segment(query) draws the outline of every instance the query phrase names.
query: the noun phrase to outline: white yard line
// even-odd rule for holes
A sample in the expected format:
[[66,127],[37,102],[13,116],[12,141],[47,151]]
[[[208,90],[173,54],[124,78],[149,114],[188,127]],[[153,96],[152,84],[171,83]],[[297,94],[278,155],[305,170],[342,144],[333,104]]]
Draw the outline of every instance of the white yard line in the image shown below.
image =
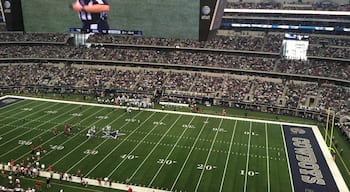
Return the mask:
[[316,139],[320,147],[326,161],[328,165],[336,184],[338,187],[340,192],[341,191],[349,191],[349,189],[342,176],[336,163],[331,155],[323,137],[318,127],[314,126],[313,125],[312,129],[314,133]]
[[270,174],[269,165],[270,167],[269,159],[269,157],[270,159],[268,150],[269,146],[268,137],[267,127],[267,123],[265,123],[265,128],[266,144],[266,155],[267,159],[266,157],[267,161],[267,180],[268,186],[266,187],[268,187],[267,191],[270,192]]
[[249,169],[249,162],[250,148],[251,138],[252,122],[250,122],[250,127],[249,131],[248,144],[247,154],[246,165],[245,172],[244,187],[244,192],[248,191],[247,190],[248,173]]
[[220,190],[219,191],[221,192],[222,191],[225,178],[227,170],[227,168],[229,160],[231,153],[234,137],[236,129],[237,124],[237,120],[236,119],[234,126],[233,132],[231,137],[229,149],[226,160],[224,170],[222,177],[220,186]]
[[[18,148],[22,147],[22,145],[18,145],[18,146],[13,148],[5,153],[1,154],[0,157],[2,157],[13,151],[17,150]],[[29,140],[29,141],[33,141],[35,138],[39,137],[44,134],[52,130],[53,128],[49,129],[46,130],[48,131],[43,131],[41,134],[37,135]],[[73,108],[67,112],[63,113],[60,114],[62,115],[54,116],[56,117],[52,119],[57,119],[57,118],[62,116],[65,115],[71,111],[72,111],[76,108]],[[29,130],[18,136],[13,138],[12,140],[11,138],[11,141],[33,130],[31,129],[29,129]],[[47,122],[45,122],[41,124],[36,127],[39,127],[43,125],[47,124]],[[42,117],[46,117],[44,116],[46,115],[42,116]],[[22,127],[21,125],[20,127]]]
[[[24,105],[19,105],[14,108],[10,110],[3,110],[2,114],[1,112],[0,115],[2,115],[6,113],[10,112],[23,108],[27,107],[27,106],[32,104],[36,102],[30,101],[32,102],[29,102]],[[26,100],[22,100],[18,102],[15,102],[15,103],[2,107],[0,107],[0,111],[1,110],[5,108],[13,105],[14,104],[21,104],[19,103],[24,101]],[[26,111],[21,111],[21,112],[13,114],[10,116],[8,117],[11,117],[15,115],[19,115],[18,114]],[[41,104],[42,105],[45,103]]]
[[[43,111],[43,110],[39,110],[37,111],[36,111],[25,116],[21,118],[19,118],[16,120],[8,124],[3,125],[0,129],[0,130],[7,127],[6,126],[6,125],[10,125],[17,122],[22,121],[24,120],[22,119],[27,119],[27,118],[32,116],[38,113],[44,112]],[[14,129],[12,129],[9,131],[1,135],[3,138],[3,136],[8,134],[18,129],[24,125],[29,124],[27,123],[31,123],[29,121],[25,121],[27,122],[23,124]],[[20,114],[18,113],[13,114],[15,115],[11,115],[11,117]],[[48,108],[53,107],[51,106],[47,106],[49,107],[45,107],[44,110]],[[46,104],[44,103],[43,103],[38,106],[40,106]],[[43,118],[41,117],[39,118],[37,119],[39,119]],[[47,114],[44,116],[48,115],[50,114]]]
[[[216,133],[213,140],[209,151],[204,164],[204,166],[205,168],[207,164],[211,154],[215,141],[221,127],[223,120],[222,118],[221,120],[218,127],[216,131]],[[203,168],[201,172],[200,176],[195,189],[195,192],[197,192],[203,176],[204,172],[207,169]]]
[[[124,191],[128,191],[129,188],[133,188],[131,189],[135,192],[171,192],[169,191],[159,189],[149,188],[133,185],[117,183],[116,182],[112,182],[112,186],[102,184],[100,185],[97,179],[92,179],[85,177],[84,180],[86,180],[89,186],[95,186],[107,189],[110,191],[112,189],[116,189]],[[51,173],[46,171],[40,171],[39,174],[40,177],[45,178],[51,177]],[[69,182],[81,184],[81,178],[77,176],[72,176],[72,180]],[[53,173],[52,178],[56,180],[59,180],[60,176],[60,174],[58,173]],[[9,167],[6,163],[5,165],[5,169],[6,171],[10,171],[10,165]],[[2,167],[2,164],[0,164],[0,167]]]
[[[12,124],[17,122],[27,120],[25,121],[27,122],[20,127],[24,127],[25,124],[30,123],[27,121],[28,117],[32,116],[32,115],[43,111],[37,111],[33,113],[28,114],[24,116],[21,116],[22,113],[29,112],[27,111],[13,112],[14,111],[19,109],[17,108],[12,110],[6,111],[9,112],[11,111],[12,113],[10,113],[11,115],[5,117],[0,115],[0,118],[5,119],[15,119],[14,121],[4,124],[0,127],[0,130],[5,129],[9,126],[12,126]],[[15,130],[11,129],[9,132],[4,132],[6,133],[2,135],[5,135]],[[43,103],[38,106],[44,105],[46,103]],[[31,122],[33,122],[34,121],[30,121]],[[20,106],[19,108],[21,108]],[[19,117],[20,116],[22,117]],[[17,129],[17,126],[16,127]]]
[[148,154],[144,159],[142,162],[133,173],[128,179],[130,181],[136,174],[143,165],[148,159],[150,156],[158,146],[168,133],[175,125],[182,116],[183,115],[179,115],[172,125],[171,125],[159,140],[157,143]]
[[[189,128],[188,127],[190,126],[187,126],[183,131],[181,135],[178,138],[176,142],[173,146],[171,150],[168,154],[164,160],[167,161],[170,156],[174,150],[175,148],[178,144],[178,143],[182,138],[184,134]],[[165,164],[164,162],[162,165],[161,163],[161,165],[156,173],[153,177],[149,184],[148,183],[148,187],[150,187],[162,169]],[[192,121],[194,120],[195,116],[193,116],[189,123],[186,125],[191,125]]]
[[[71,150],[58,160],[52,164],[52,166],[56,165],[56,164],[65,158],[72,153],[81,146],[89,141],[89,139],[86,139],[85,141],[81,143],[73,149]],[[94,125],[98,122],[104,119],[100,119],[96,121],[91,125]],[[101,128],[97,133],[96,131],[96,135],[103,130]],[[110,115],[108,114],[113,113],[113,111],[109,111],[107,115]]]
[[[196,139],[192,146],[190,151],[187,156],[186,159],[179,172],[170,190],[173,191],[174,188],[184,169],[185,165],[186,165],[189,158],[192,153],[193,149],[194,151],[195,145],[196,145],[198,141],[200,136],[204,129],[207,124],[205,123],[203,123],[203,125],[201,129],[199,134],[198,134]],[[206,120],[207,121],[209,118],[206,119]]]
[[[16,161],[20,160],[27,155],[31,154],[30,153],[30,151],[24,154],[20,157],[15,160]],[[42,146],[47,143],[56,138],[57,137],[51,137],[50,139],[45,141],[45,142],[41,144]],[[43,154],[41,157],[41,159],[48,155],[49,154],[55,150],[50,150],[52,151],[48,151],[48,152]],[[97,113],[98,111],[89,116],[82,119],[81,122],[82,122],[89,117]],[[74,136],[68,139],[64,142],[64,143],[68,141],[68,140],[72,140],[70,139],[73,138],[77,135],[74,135]],[[70,118],[66,120],[69,120],[74,118],[73,116]],[[59,135],[64,134],[62,131],[61,133],[57,134]],[[83,112],[87,110],[89,109],[87,108],[82,111]],[[49,121],[42,121],[47,123]],[[100,111],[103,109],[99,110]],[[64,144],[59,144],[62,145]],[[87,129],[86,127],[85,129]]]
[[[66,169],[66,173],[70,172],[71,170],[81,162],[87,158],[87,157],[91,155],[87,154],[82,158],[70,168],[67,171]],[[102,145],[106,142],[107,142],[108,139],[106,139],[97,146],[92,150],[96,150]],[[111,125],[122,117],[123,117],[125,113],[122,115],[121,115],[117,118],[112,121],[113,122],[111,122],[107,124],[111,124]],[[123,129],[122,128],[129,124],[131,122],[129,121],[125,123],[119,128],[119,131]],[[133,117],[136,117],[143,112],[139,112],[136,116]]]
[[[242,118],[226,116],[214,115],[205,114],[188,112],[174,111],[155,109],[141,108],[140,110],[155,112],[171,114],[179,114],[193,116],[205,117],[214,118],[220,118],[234,120],[262,123],[276,124],[280,124],[296,126],[308,127],[310,128],[315,125],[299,124],[286,122],[274,121],[260,120],[256,119]],[[4,97],[4,98],[9,97],[31,100],[43,101],[50,102],[73,104],[79,105],[96,106],[100,107],[117,108],[125,109],[127,107],[121,106],[110,105],[104,104],[89,103],[83,102],[78,102],[61,100],[49,99],[38,98],[32,97],[17,96],[13,95],[9,95]],[[138,108],[131,108],[134,110],[138,110]]]
[[[282,129],[282,125],[299,126],[305,128],[315,128],[313,130],[316,136],[315,130],[319,130],[315,125],[305,124],[301,124],[285,122],[277,121],[270,121],[254,119],[242,118],[226,116],[212,115],[196,113],[187,112],[173,111],[153,109],[142,109],[140,110],[155,112],[171,114],[179,114],[183,115],[203,117],[210,118],[220,118],[234,120],[263,123],[274,124],[280,125]],[[81,102],[67,101],[63,100],[47,99],[31,97],[18,96],[12,95],[6,95],[8,96],[1,97],[1,99],[10,98],[16,98],[30,100],[50,102],[61,103],[81,105],[92,106],[102,107],[115,108],[120,108],[124,109],[127,107],[120,106],[101,104]],[[332,169],[333,176],[337,178],[336,181],[337,184],[340,189],[347,189],[346,183],[342,177],[337,177],[341,174],[338,169]],[[331,159],[327,158],[330,154],[327,148],[324,148],[324,145],[322,145],[322,140],[317,139],[320,145],[321,142],[321,148],[323,152],[323,155],[326,155],[326,160],[328,165],[334,167],[335,163]],[[173,189],[185,165],[184,165],[181,170],[177,178],[172,187]],[[288,166],[290,166],[289,163],[288,154],[287,156]],[[131,108],[136,110],[139,108]],[[292,186],[293,190],[294,192],[294,186]],[[285,139],[284,142],[285,144]],[[283,135],[284,138],[284,134]]]
[[[26,100],[21,100],[16,102],[15,102],[5,106],[1,107],[0,106],[0,110],[4,109],[11,106],[16,104],[20,104],[20,103],[25,101]],[[19,107],[14,108],[17,109],[21,107],[27,106],[28,105],[33,103],[31,102],[29,103],[28,103],[24,105],[19,105]],[[7,98],[7,96],[3,97],[1,97],[0,100],[1,102],[2,98]],[[10,111],[12,111],[11,109]],[[1,112],[0,114],[2,114]]]
[[291,186],[292,188],[292,192],[296,191],[294,189],[294,187],[293,180],[291,179],[293,179],[292,176],[290,164],[289,159],[288,152],[285,139],[283,128],[283,125],[280,125],[282,137],[283,137],[283,140],[285,151],[287,162],[289,173]]
[[[142,138],[142,139],[133,149],[133,150],[128,153],[128,155],[132,154],[138,147],[138,146],[142,144],[142,143],[153,131],[157,126],[158,128],[158,124],[156,124],[149,132],[146,136]],[[108,178],[110,178],[117,169],[125,162],[127,158],[124,158],[112,171],[107,177]],[[160,121],[161,122],[169,115],[167,114],[165,115],[164,116]]]
[[116,150],[131,136],[140,128],[141,128],[143,124],[147,122],[155,113],[152,113],[152,115],[148,116],[148,118],[142,122],[142,123],[125,138],[112,150],[101,160],[86,174],[84,175],[87,176],[93,171],[103,162]]

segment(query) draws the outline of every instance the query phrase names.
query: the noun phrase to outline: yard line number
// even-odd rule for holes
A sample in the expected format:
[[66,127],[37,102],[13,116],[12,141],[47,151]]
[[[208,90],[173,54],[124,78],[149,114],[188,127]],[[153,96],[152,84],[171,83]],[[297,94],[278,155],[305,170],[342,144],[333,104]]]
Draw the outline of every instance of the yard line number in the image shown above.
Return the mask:
[[106,116],[96,116],[97,119],[108,119],[110,117]]
[[257,136],[260,135],[254,132],[244,131],[244,134],[247,135]]
[[170,165],[173,164],[178,163],[174,160],[164,159],[158,159],[157,163],[160,164]]
[[215,132],[227,132],[225,129],[221,128],[213,128],[211,129]]
[[30,108],[22,108],[23,111],[32,111],[34,109]]
[[136,119],[132,118],[130,118],[132,119],[128,118],[124,120],[127,122],[136,122]]
[[194,125],[188,124],[183,124],[182,127],[185,128],[194,129],[196,127]]
[[64,149],[64,146],[60,145],[50,145],[50,148],[53,150],[59,150],[57,151],[62,150]]
[[30,145],[33,143],[31,141],[19,140],[18,143],[20,145]]
[[80,113],[72,113],[71,116],[78,117],[82,116],[82,114]]
[[[259,174],[259,172],[255,171],[248,171],[247,174],[249,176],[254,176]],[[245,171],[246,170],[240,170],[240,175],[244,176],[246,174]]]
[[55,110],[48,110],[50,111],[45,111],[45,113],[50,114],[55,114],[59,112]]
[[136,159],[140,156],[129,154],[125,154],[121,156],[119,156],[123,159],[130,160]]
[[99,151],[95,150],[88,149],[84,151],[84,154],[91,155],[95,155],[99,153],[97,152]]
[[197,164],[197,169],[202,170],[203,170],[203,169],[208,171],[218,168],[216,166],[210,165],[201,164]]
[[159,121],[155,121],[154,120],[153,125],[167,125],[163,122]]

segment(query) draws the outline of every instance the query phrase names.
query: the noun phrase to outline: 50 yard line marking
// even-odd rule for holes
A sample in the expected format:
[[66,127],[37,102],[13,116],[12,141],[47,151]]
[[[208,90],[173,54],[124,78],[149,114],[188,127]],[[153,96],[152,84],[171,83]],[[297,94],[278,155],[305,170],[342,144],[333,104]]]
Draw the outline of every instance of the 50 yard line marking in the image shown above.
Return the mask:
[[224,181],[226,174],[228,164],[230,155],[231,153],[232,148],[233,140],[235,133],[237,124],[237,120],[236,119],[234,126],[233,134],[232,134],[230,143],[229,150],[227,156],[225,165],[224,170],[221,181],[220,189],[219,191],[221,192],[223,188]]
[[[87,154],[84,157],[80,158],[81,159],[77,162],[67,170],[65,171],[68,172],[69,172],[75,167],[89,156],[91,155]],[[106,125],[111,125],[118,120],[123,117],[124,117],[125,113],[116,118],[111,122],[110,122]],[[104,139],[104,141],[102,142],[97,146],[92,150],[96,150],[102,145],[106,142],[108,141],[108,139]],[[123,126],[119,127],[119,131],[131,122],[129,121],[125,123],[124,122]],[[134,118],[141,114],[144,111],[140,111],[142,112],[136,113],[138,114],[134,116]],[[100,132],[101,131],[99,131],[95,134],[98,135],[96,134]],[[101,118],[100,120],[102,120]]]
[[247,190],[247,182],[248,176],[249,160],[250,146],[251,138],[252,122],[250,122],[249,134],[248,141],[247,157],[246,164],[245,174],[244,185],[244,192],[248,191]]
[[121,141],[117,146],[106,155],[105,156],[105,157],[96,164],[85,176],[89,175],[92,172],[103,162],[117,149],[131,136],[140,128],[156,113],[154,111],[152,114],[148,116],[148,118],[141,123],[138,127],[129,134],[128,134],[126,138]]
[[[186,165],[189,158],[192,153],[193,149],[194,151],[195,146],[197,143],[202,132],[203,132],[204,128],[207,124],[205,123],[203,123],[203,125],[201,129],[199,134],[198,134],[196,139],[192,146],[190,151],[187,156],[185,161],[182,166],[173,184],[170,190],[170,191],[174,191],[173,190],[179,178],[182,173],[185,166]],[[209,118],[207,118],[206,120],[207,122]]]
[[269,145],[268,138],[267,127],[267,123],[265,123],[265,127],[266,143],[266,153],[267,159],[266,157],[267,161],[267,177],[268,187],[267,191],[270,192],[270,177],[269,162],[269,154],[268,149]]
[[[212,151],[214,144],[220,129],[223,121],[223,118],[222,118],[216,131],[216,133],[213,140],[208,154],[205,162],[204,165],[205,167],[207,164]],[[204,167],[201,172],[201,174],[196,186],[195,191],[195,192],[198,191],[199,186],[203,176],[205,169]]]
[[[73,149],[71,150],[58,160],[50,165],[52,165],[52,166],[56,165],[56,164],[64,159],[73,152],[79,148],[84,144],[88,142],[90,140],[88,139],[84,141],[77,146]],[[102,120],[103,119],[100,119],[96,121],[92,124],[94,125],[98,122]],[[102,130],[102,129],[98,131],[97,130],[96,134],[103,131]],[[113,113],[113,111],[111,111],[106,114],[109,115],[111,113]],[[72,138],[76,136],[78,135],[74,135]],[[100,111],[104,109],[102,107],[102,109]],[[93,115],[93,114],[89,116],[89,117]],[[84,130],[88,128],[88,127],[84,129]],[[97,113],[96,111],[94,114]]]

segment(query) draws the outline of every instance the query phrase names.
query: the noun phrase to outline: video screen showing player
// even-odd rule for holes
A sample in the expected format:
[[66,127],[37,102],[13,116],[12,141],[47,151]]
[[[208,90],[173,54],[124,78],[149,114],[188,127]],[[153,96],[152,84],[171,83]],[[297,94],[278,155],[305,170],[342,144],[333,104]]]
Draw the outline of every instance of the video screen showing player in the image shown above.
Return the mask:
[[109,30],[109,25],[107,19],[107,12],[109,12],[110,8],[109,4],[108,4],[107,0],[77,0],[72,4],[72,8],[76,13],[77,11],[80,21],[81,19],[82,25],[82,30],[86,32],[88,32],[92,30],[99,30],[97,31],[102,32],[108,30]]

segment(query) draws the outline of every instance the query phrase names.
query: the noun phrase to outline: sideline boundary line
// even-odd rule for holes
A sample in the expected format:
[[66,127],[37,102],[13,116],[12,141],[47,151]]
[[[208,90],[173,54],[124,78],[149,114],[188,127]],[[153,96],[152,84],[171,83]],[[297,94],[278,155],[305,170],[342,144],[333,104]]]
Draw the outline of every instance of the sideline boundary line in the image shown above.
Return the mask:
[[[234,120],[263,123],[275,124],[279,124],[282,130],[282,125],[300,126],[301,127],[311,128],[314,134],[327,163],[331,172],[340,191],[349,191],[349,190],[337,166],[332,157],[324,140],[317,126],[313,125],[305,124],[300,124],[292,123],[277,121],[270,121],[253,119],[233,117],[214,115],[204,114],[185,112],[172,111],[156,109],[147,109],[141,108],[140,110],[153,112],[165,113],[172,114],[187,115],[212,118],[218,118]],[[112,105],[81,102],[68,101],[62,100],[49,99],[30,97],[10,95],[0,97],[0,99],[11,98],[16,98],[21,99],[41,101],[62,103],[93,106],[102,107],[115,108],[126,109],[126,107]],[[286,154],[288,162],[288,166],[290,166],[288,158],[288,154]],[[138,110],[138,108],[132,107],[133,110]],[[285,140],[283,132],[282,133],[285,145]],[[294,192],[294,186],[293,189]]]
[[289,156],[286,143],[285,136],[283,130],[283,126],[281,123],[280,127],[281,135],[282,133],[283,142],[285,150],[285,154],[287,162],[289,172],[290,182],[292,188],[292,192],[295,192],[293,179],[291,169],[289,160]]
[[265,129],[266,145],[266,151],[267,159],[266,157],[267,161],[267,174],[268,190],[266,191],[270,192],[271,191],[270,188],[270,170],[269,166],[270,166],[269,160],[270,156],[269,158],[268,146],[269,147],[268,135],[267,128],[268,130],[267,125],[267,123],[265,123]]

